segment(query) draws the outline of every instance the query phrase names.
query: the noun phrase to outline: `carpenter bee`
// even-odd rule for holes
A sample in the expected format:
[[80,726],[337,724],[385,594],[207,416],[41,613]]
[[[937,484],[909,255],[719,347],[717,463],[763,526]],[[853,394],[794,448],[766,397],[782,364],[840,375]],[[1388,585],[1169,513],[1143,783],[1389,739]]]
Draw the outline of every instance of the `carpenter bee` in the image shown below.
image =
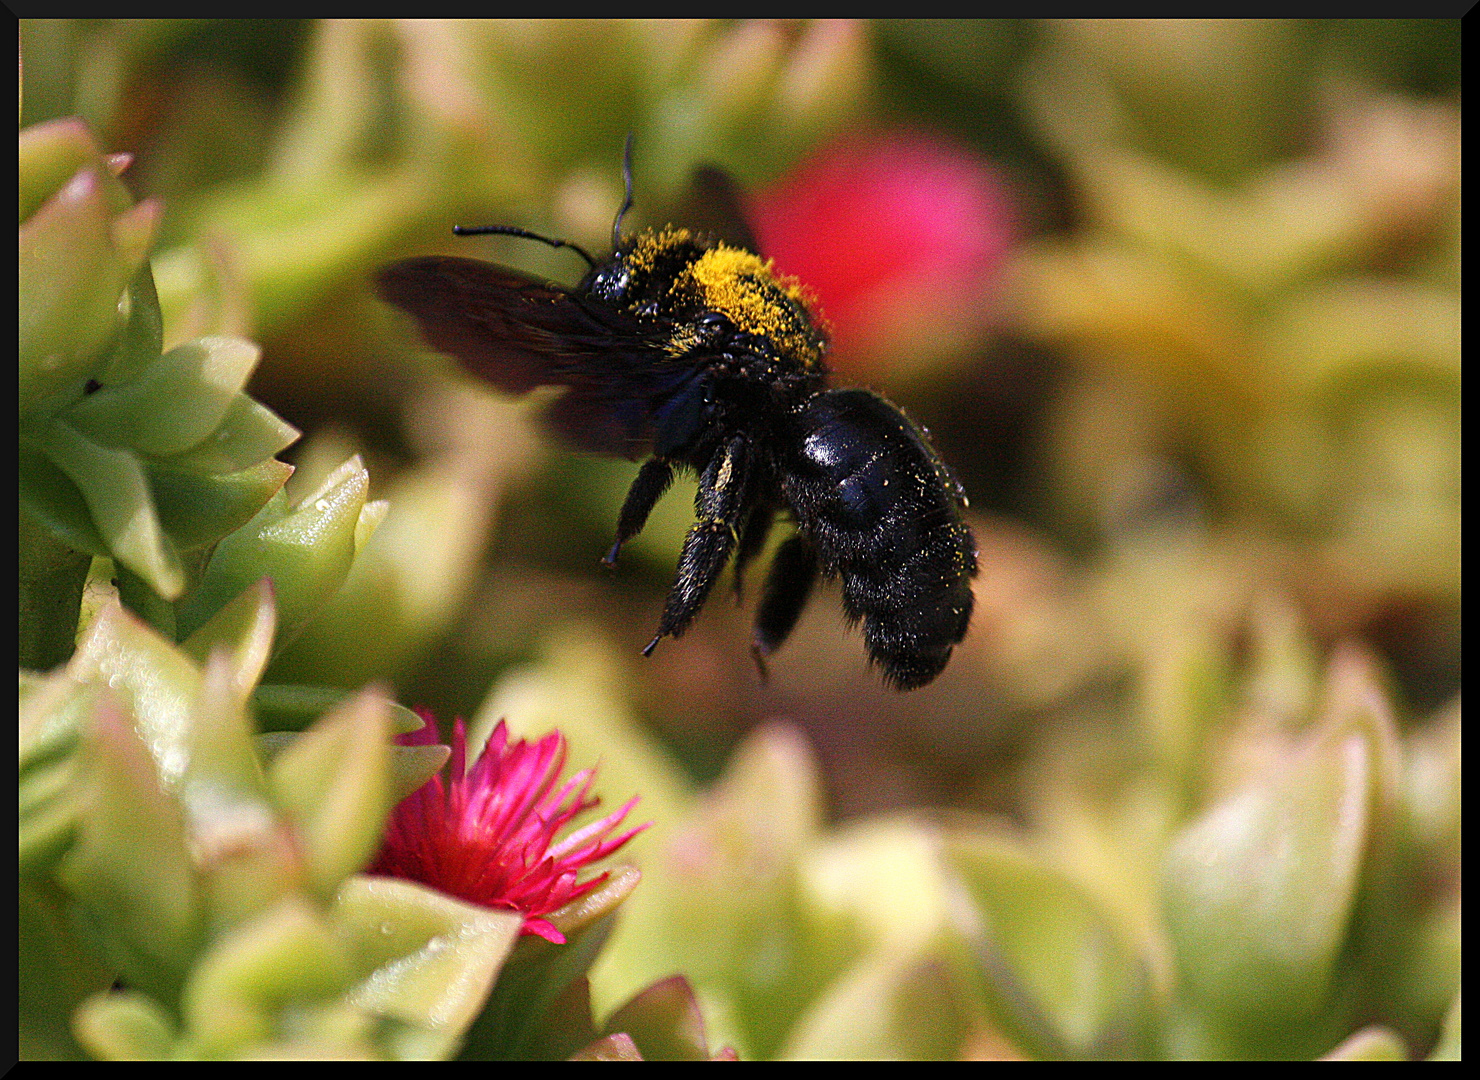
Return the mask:
[[624,158],[625,198],[613,222],[611,255],[599,261],[578,245],[509,226],[455,227],[457,235],[500,233],[572,249],[590,268],[578,285],[567,289],[482,260],[434,256],[397,261],[377,275],[380,297],[414,316],[427,342],[504,392],[519,393],[547,384],[567,388],[544,416],[549,427],[584,449],[646,459],[626,496],[605,563],[613,566],[622,544],[638,533],[679,468],[697,473],[696,520],[684,539],[674,582],[646,656],[664,636],[680,636],[703,605],[726,562],[734,557],[737,594],[742,570],[759,553],[778,514],[789,514],[797,529],[778,549],[764,585],[751,645],[758,664],[789,637],[818,575],[841,578],[846,617],[862,624],[868,654],[888,683],[903,691],[927,684],[942,670],[970,623],[978,548],[961,514],[967,499],[920,429],[887,399],[863,389],[828,389],[827,338],[802,286],[756,254],[732,183],[715,169],[699,170],[695,182],[727,224],[728,238],[671,226],[623,237],[621,221],[633,204],[630,138]]

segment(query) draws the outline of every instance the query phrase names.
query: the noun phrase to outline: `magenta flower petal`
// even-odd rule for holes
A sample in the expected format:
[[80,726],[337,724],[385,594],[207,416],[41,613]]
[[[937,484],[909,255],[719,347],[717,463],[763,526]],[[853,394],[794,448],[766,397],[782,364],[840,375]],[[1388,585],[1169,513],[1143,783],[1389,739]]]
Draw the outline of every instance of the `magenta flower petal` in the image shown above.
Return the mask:
[[[531,744],[522,739],[511,744],[505,723],[500,720],[475,764],[466,767],[466,728],[461,718],[455,722],[446,779],[438,774],[399,804],[388,823],[382,848],[368,872],[416,881],[481,906],[521,912],[525,918],[522,931],[562,945],[565,937],[544,916],[591,892],[608,878],[605,872],[580,883],[580,870],[612,853],[645,828],[646,824],[612,835],[638,801],[635,796],[616,811],[557,840],[557,833],[601,801],[590,795],[595,770],[587,769],[559,784],[567,753],[566,740],[556,731]],[[429,745],[438,741],[437,729],[430,714],[419,710],[426,726],[399,739],[402,745]]]
[[555,944],[565,944],[565,937],[553,925],[543,918],[526,918],[522,932],[539,936]]

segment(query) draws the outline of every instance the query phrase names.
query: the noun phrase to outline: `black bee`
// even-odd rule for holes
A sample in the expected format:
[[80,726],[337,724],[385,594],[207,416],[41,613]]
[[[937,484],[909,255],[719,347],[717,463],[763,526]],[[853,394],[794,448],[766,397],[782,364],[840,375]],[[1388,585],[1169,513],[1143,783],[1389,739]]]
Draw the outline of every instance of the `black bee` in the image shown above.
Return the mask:
[[970,623],[978,549],[962,517],[965,495],[914,423],[883,397],[862,389],[827,389],[826,339],[801,286],[758,256],[727,177],[702,169],[695,180],[726,217],[735,244],[673,226],[622,237],[621,222],[633,203],[630,140],[625,158],[626,197],[613,223],[612,254],[600,262],[577,245],[506,226],[453,229],[457,234],[500,233],[573,249],[591,268],[574,289],[547,283],[511,269],[460,257],[422,257],[394,263],[377,276],[380,296],[414,316],[428,342],[501,390],[518,393],[546,384],[569,388],[545,415],[548,425],[581,448],[637,458],[650,454],[626,496],[606,563],[612,566],[623,543],[638,533],[679,467],[698,473],[697,519],[684,540],[675,581],[646,656],[663,636],[680,636],[698,613],[726,562],[734,555],[737,593],[742,569],[760,552],[778,511],[791,513],[797,533],[781,545],[769,570],[755,624],[753,650],[759,664],[789,637],[818,574],[842,579],[844,608],[850,621],[861,621],[869,657],[899,690],[923,686],[940,672]]

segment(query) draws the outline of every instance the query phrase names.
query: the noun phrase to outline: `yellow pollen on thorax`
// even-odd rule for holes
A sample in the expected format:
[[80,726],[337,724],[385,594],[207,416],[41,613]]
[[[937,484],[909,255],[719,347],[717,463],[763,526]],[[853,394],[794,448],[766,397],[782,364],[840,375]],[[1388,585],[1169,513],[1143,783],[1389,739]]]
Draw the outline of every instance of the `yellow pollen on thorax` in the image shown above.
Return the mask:
[[[805,309],[807,300],[802,287],[795,279],[776,274],[770,261],[764,261],[751,252],[721,244],[709,250],[687,267],[674,286],[675,291],[692,290],[703,305],[724,314],[739,330],[767,337],[809,366],[820,360],[820,350],[797,309]],[[792,304],[783,303],[783,296]]]

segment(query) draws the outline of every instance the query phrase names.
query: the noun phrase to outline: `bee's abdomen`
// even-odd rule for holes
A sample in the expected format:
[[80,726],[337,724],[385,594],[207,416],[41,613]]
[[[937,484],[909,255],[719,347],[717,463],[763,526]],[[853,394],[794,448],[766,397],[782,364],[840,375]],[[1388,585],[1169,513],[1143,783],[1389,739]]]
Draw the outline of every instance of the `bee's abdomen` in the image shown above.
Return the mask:
[[976,547],[948,473],[918,431],[900,411],[878,395],[857,389],[816,394],[801,410],[783,488],[800,526],[816,547],[823,571],[842,577],[844,606],[850,618],[861,619],[868,652],[891,683],[906,689],[926,684],[937,675],[968,628],[972,606],[970,580],[976,571]]

